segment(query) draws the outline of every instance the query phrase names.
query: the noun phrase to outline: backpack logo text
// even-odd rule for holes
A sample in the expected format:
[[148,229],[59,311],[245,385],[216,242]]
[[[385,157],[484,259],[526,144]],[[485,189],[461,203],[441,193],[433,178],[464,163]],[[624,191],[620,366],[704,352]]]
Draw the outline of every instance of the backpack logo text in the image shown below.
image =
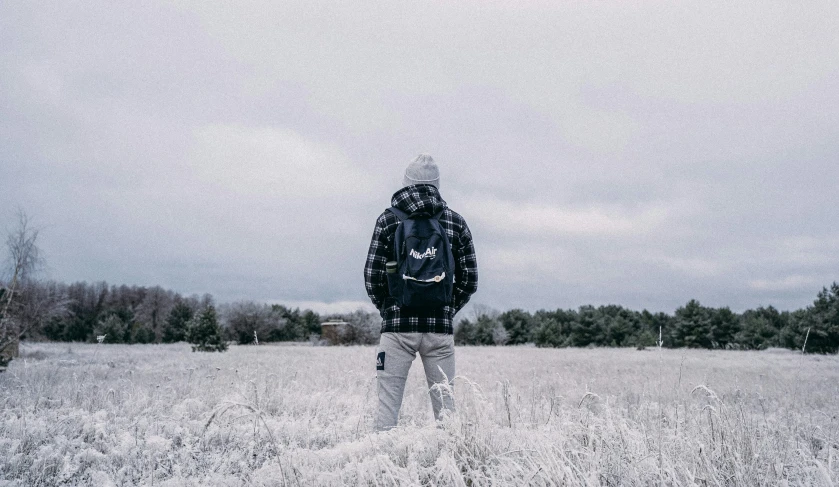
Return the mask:
[[409,255],[416,259],[423,259],[427,257],[433,259],[436,257],[437,247],[432,247],[427,249],[425,252],[421,253],[417,252],[415,249],[411,249]]

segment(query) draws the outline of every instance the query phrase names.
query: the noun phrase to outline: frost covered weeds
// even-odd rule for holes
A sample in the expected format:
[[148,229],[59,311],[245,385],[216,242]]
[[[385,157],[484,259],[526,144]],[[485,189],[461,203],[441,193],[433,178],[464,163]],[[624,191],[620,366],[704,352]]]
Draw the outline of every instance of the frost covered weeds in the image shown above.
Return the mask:
[[399,429],[379,434],[371,433],[375,400],[374,347],[235,346],[223,354],[196,354],[186,345],[23,344],[22,357],[0,376],[0,485],[266,485],[653,485],[835,485],[839,480],[839,356],[804,356],[784,351],[742,352],[669,350],[493,348],[458,347],[457,410],[439,429],[434,426],[421,367],[416,363],[409,378]]

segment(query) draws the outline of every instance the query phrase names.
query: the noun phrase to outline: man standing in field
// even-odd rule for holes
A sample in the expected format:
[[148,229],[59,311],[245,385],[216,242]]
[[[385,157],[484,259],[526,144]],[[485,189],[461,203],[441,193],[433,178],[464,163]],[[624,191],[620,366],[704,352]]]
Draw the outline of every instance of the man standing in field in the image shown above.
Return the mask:
[[396,426],[409,370],[418,351],[423,363],[435,418],[440,421],[444,410],[453,410],[454,405],[450,390],[455,371],[453,316],[465,305],[477,288],[477,263],[470,230],[462,216],[447,207],[439,192],[439,170],[431,156],[422,153],[409,164],[404,174],[403,187],[392,196],[392,207],[384,211],[377,219],[367,257],[364,274],[367,293],[383,318],[382,332],[377,354],[378,408],[376,430],[387,430]]

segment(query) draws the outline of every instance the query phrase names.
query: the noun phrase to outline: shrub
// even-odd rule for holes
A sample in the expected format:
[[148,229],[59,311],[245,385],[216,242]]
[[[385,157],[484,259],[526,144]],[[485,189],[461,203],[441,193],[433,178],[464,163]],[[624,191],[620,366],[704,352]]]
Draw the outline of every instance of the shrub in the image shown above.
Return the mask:
[[110,314],[98,323],[94,330],[94,336],[106,336],[102,343],[130,343],[130,328],[126,322],[121,319],[117,314]]
[[362,309],[360,309],[341,317],[347,324],[340,339],[340,343],[347,344],[376,344],[380,338],[382,320],[377,312],[367,312]]
[[214,306],[211,305],[206,307],[204,311],[190,320],[187,326],[186,337],[187,341],[193,345],[192,351],[225,351],[227,348],[227,344],[222,337],[222,332]]
[[481,315],[474,323],[468,319],[463,319],[458,325],[455,331],[454,336],[455,343],[459,345],[504,345],[509,341],[510,335],[504,327],[498,320],[487,315]]
[[286,324],[286,320],[281,315],[281,310],[266,304],[262,304],[251,301],[241,301],[223,308],[224,323],[229,338],[236,340],[240,344],[250,344],[255,342],[255,333],[261,341],[277,340]]
[[136,327],[133,332],[132,343],[146,344],[150,343],[154,343],[156,338],[155,334],[153,330],[147,326],[142,325]]

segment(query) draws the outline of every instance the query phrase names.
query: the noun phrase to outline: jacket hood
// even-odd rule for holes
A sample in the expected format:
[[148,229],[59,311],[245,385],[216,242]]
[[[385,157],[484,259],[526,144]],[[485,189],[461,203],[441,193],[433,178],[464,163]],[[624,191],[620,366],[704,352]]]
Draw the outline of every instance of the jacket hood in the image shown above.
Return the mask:
[[392,206],[410,215],[414,213],[425,212],[433,215],[441,211],[447,207],[446,203],[440,195],[439,191],[434,185],[427,184],[405,186],[394,194],[391,201]]

